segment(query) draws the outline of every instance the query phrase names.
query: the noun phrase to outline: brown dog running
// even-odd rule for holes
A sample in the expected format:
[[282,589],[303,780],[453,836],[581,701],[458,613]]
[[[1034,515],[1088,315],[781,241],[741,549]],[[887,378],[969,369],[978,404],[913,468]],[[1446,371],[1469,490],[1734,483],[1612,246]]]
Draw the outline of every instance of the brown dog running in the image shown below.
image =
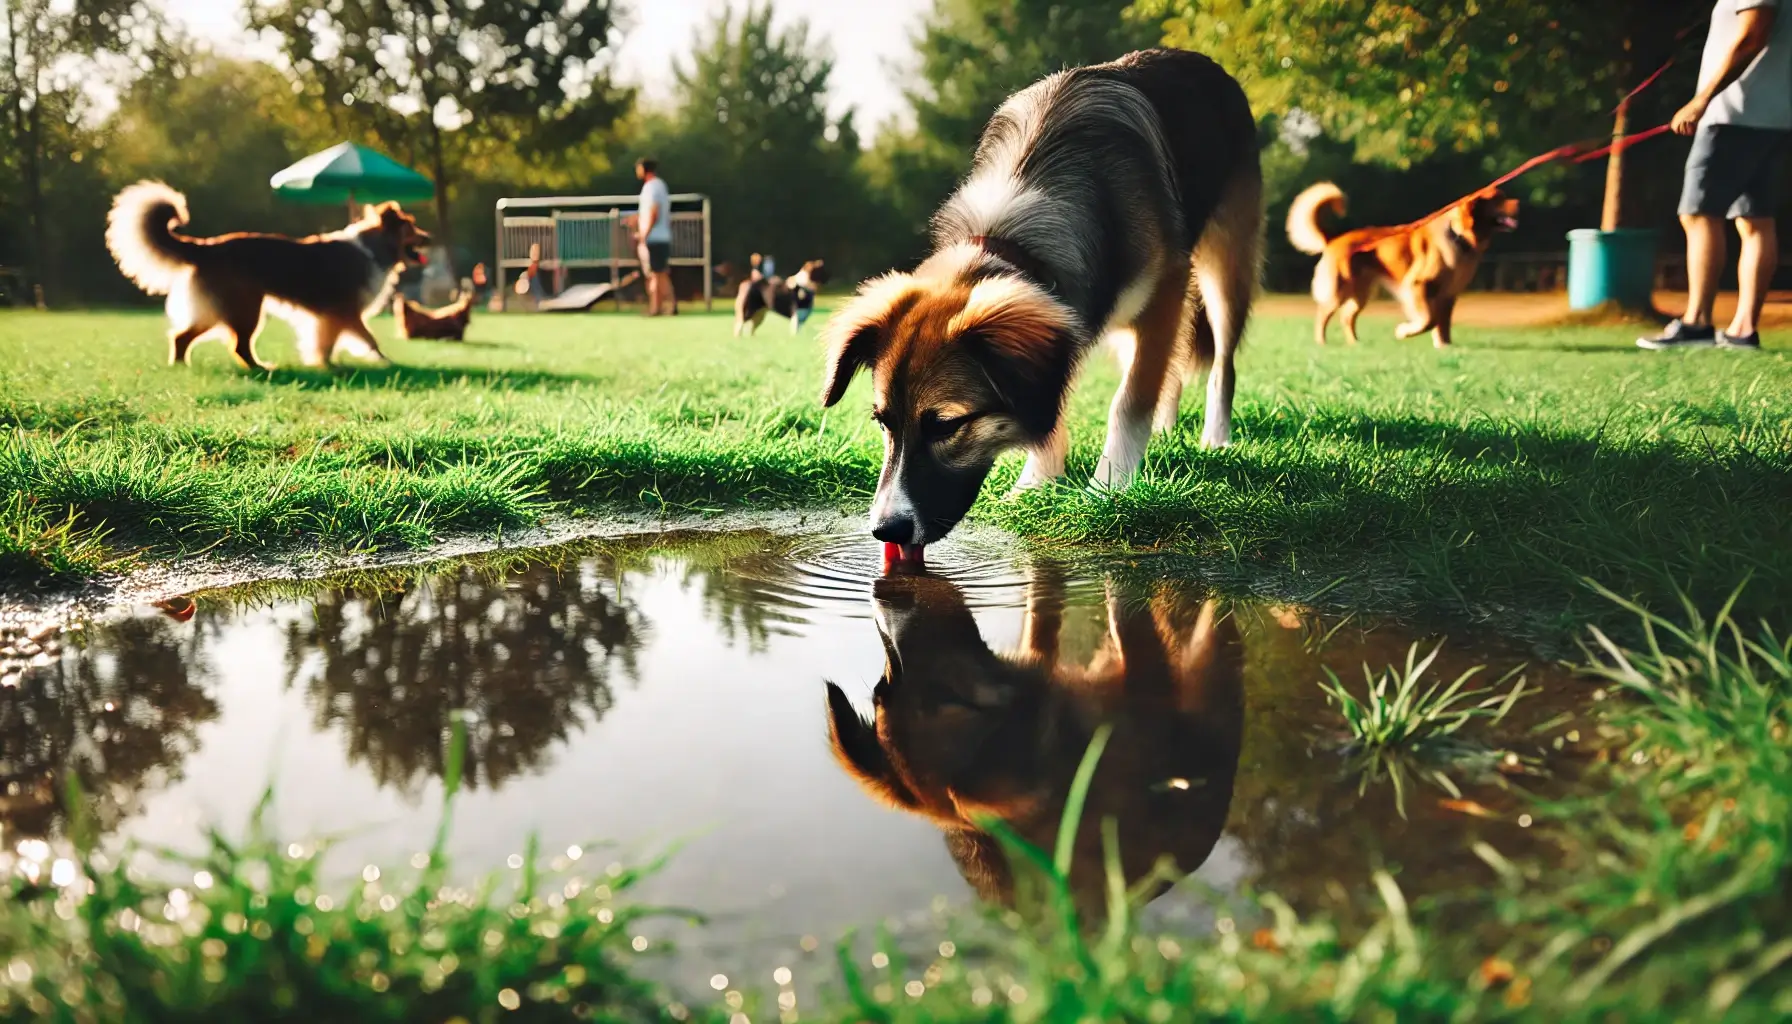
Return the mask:
[[462,294],[458,300],[444,307],[429,309],[409,300],[402,295],[394,295],[393,311],[400,337],[409,340],[442,340],[463,341],[469,325],[474,296],[471,282],[463,282]]
[[145,181],[127,187],[115,198],[108,220],[107,245],[123,273],[149,295],[167,295],[172,363],[186,363],[191,344],[216,328],[232,336],[234,357],[246,368],[268,369],[254,355],[253,342],[267,310],[292,323],[298,333],[301,362],[311,366],[326,366],[340,340],[381,362],[386,361],[365,321],[367,315],[383,306],[404,266],[420,262],[420,248],[431,240],[394,202],[367,207],[360,219],[341,231],[300,239],[260,233],[235,233],[209,238],[193,238],[173,231],[189,221],[186,197],[161,182]]
[[1408,319],[1396,328],[1396,337],[1406,339],[1431,330],[1436,348],[1450,345],[1454,303],[1471,282],[1495,234],[1517,227],[1518,201],[1494,189],[1465,198],[1441,214],[1419,223],[1393,228],[1366,228],[1332,236],[1318,223],[1321,213],[1343,214],[1345,195],[1335,184],[1324,182],[1308,187],[1292,202],[1287,221],[1288,238],[1299,252],[1322,256],[1313,277],[1312,294],[1318,305],[1314,339],[1323,346],[1331,318],[1342,310],[1345,335],[1350,344],[1358,343],[1356,319],[1378,285],[1386,285],[1403,305]]
[[[865,721],[838,685],[828,684],[830,739],[837,761],[879,803],[925,818],[942,831],[962,874],[986,901],[1014,903],[1016,876],[989,825],[992,820],[1042,850],[1052,849],[1077,768],[1100,726],[1114,729],[1089,791],[1073,851],[1070,882],[1078,904],[1093,920],[1107,907],[1103,822],[1117,827],[1122,871],[1129,884],[1156,875],[1159,890],[1173,880],[1157,872],[1166,859],[1178,873],[1192,872],[1207,859],[1223,828],[1231,801],[1244,724],[1243,649],[1236,624],[1214,601],[1182,601],[1172,592],[1142,592],[1110,580],[1104,609],[1067,605],[1064,577],[1049,566],[1031,572],[1019,652],[997,655],[985,641],[960,588],[940,576],[895,575],[876,582],[873,615],[887,652],[886,671],[873,692],[874,718]],[[1094,618],[1104,625],[1105,640],[1090,659],[1062,657],[1061,637],[1084,632]]]

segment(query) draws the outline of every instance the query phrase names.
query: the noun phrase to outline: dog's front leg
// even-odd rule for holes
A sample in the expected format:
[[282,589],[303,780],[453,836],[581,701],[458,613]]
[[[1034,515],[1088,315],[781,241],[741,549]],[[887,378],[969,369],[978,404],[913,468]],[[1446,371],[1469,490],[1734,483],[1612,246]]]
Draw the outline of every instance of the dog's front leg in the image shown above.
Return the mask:
[[1182,369],[1173,369],[1167,376],[1155,410],[1153,426],[1154,433],[1167,433],[1174,430],[1178,424],[1182,392],[1186,382],[1185,373]]
[[1453,313],[1456,301],[1455,297],[1440,299],[1433,317],[1434,325],[1433,334],[1434,348],[1447,348],[1452,344],[1451,332]]
[[[1144,389],[1131,387],[1135,373],[1129,372],[1127,380],[1117,393],[1110,409],[1109,425],[1102,455],[1091,480],[1091,488],[1098,490],[1120,490],[1130,485],[1135,477],[1148,445],[1158,395],[1154,391],[1148,396],[1136,392]],[[1134,371],[1138,368],[1139,360],[1134,360]],[[1161,369],[1157,378],[1161,384]]]
[[1123,379],[1110,408],[1108,431],[1102,455],[1090,484],[1095,490],[1117,490],[1130,486],[1142,461],[1176,352],[1187,289],[1187,278],[1183,276],[1163,280],[1132,328],[1130,345],[1125,331],[1113,335],[1114,347],[1122,365]]
[[1434,329],[1434,307],[1429,287],[1415,274],[1409,277],[1407,284],[1399,292],[1408,320],[1395,328],[1396,337],[1404,340]]
[[1059,420],[1052,432],[1043,443],[1031,451],[1020,476],[1010,493],[1015,494],[1038,487],[1061,477],[1064,473],[1068,445],[1067,424],[1061,415]]

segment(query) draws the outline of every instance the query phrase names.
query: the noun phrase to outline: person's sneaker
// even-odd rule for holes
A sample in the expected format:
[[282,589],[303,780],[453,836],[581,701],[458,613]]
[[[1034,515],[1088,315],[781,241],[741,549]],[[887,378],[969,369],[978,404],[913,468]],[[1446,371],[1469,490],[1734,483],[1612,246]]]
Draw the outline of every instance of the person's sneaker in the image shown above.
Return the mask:
[[1758,331],[1744,336],[1734,336],[1722,331],[1717,333],[1715,343],[1717,348],[1757,351],[1761,349]]
[[1697,326],[1686,324],[1678,318],[1670,321],[1660,335],[1638,338],[1636,343],[1639,348],[1651,350],[1660,350],[1714,346],[1717,342],[1718,334],[1712,325]]

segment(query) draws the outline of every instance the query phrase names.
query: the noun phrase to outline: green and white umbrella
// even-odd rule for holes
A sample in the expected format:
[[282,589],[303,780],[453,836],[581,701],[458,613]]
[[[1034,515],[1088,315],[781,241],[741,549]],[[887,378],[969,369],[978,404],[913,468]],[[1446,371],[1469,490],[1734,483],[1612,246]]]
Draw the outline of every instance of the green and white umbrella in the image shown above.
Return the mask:
[[349,204],[351,219],[356,215],[356,204],[389,201],[409,202],[429,200],[435,196],[435,186],[427,177],[373,149],[353,143],[345,142],[303,159],[273,175],[269,184],[279,194],[297,201],[321,204]]

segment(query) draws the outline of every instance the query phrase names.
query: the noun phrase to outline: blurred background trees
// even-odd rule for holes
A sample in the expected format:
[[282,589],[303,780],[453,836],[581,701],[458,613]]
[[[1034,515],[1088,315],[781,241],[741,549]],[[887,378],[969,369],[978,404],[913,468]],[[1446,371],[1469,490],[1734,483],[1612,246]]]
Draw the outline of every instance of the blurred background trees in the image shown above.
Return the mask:
[[[339,227],[335,209],[284,205],[269,193],[266,177],[290,161],[347,137],[378,146],[446,185],[425,224],[453,241],[457,267],[491,257],[491,202],[501,195],[634,191],[633,159],[658,155],[674,188],[715,197],[717,258],[741,265],[752,250],[776,253],[785,267],[823,256],[847,276],[913,263],[924,254],[928,217],[965,170],[982,124],[1005,96],[1048,73],[1159,43],[1207,51],[1244,82],[1260,118],[1272,226],[1300,186],[1330,177],[1351,193],[1353,223],[1406,221],[1476,187],[1526,155],[1611,131],[1610,109],[1625,90],[1675,53],[1683,59],[1631,112],[1637,128],[1663,122],[1691,88],[1708,0],[1610,5],[1434,0],[935,0],[915,30],[909,59],[888,73],[902,77],[908,110],[885,124],[863,126],[830,105],[831,52],[804,23],[774,19],[773,0],[744,0],[723,8],[695,34],[667,101],[647,101],[616,82],[613,70],[625,0],[428,0],[402,5],[372,0],[252,0],[247,16],[278,49],[271,62],[221,57],[179,37],[148,0],[0,0],[0,266],[15,267],[55,305],[141,299],[108,265],[100,235],[111,193],[138,177],[162,177],[189,193],[198,233],[244,228],[298,232]],[[1563,230],[1598,224],[1604,169],[1599,163],[1542,171],[1518,183],[1527,208],[1515,250],[1561,250]],[[1685,142],[1662,138],[1632,151],[1626,214],[1638,226],[1669,223]],[[1268,285],[1303,289],[1307,265],[1272,229]]]

